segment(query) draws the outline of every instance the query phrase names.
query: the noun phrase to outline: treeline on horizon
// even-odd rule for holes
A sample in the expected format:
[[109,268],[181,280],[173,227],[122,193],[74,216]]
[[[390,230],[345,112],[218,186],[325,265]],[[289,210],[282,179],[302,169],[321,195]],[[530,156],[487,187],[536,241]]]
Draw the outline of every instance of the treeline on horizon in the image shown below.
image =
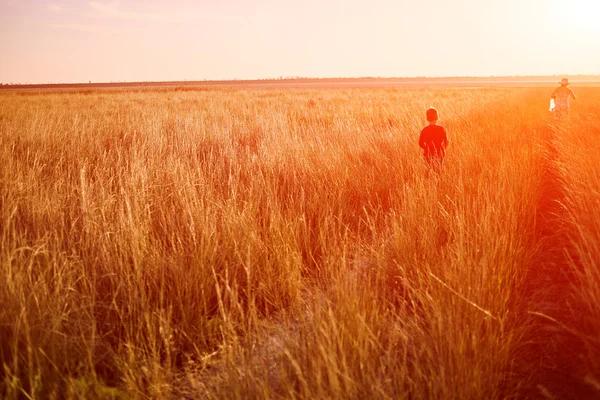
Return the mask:
[[558,78],[567,77],[585,81],[593,81],[600,80],[600,73],[598,74],[565,74],[543,75],[506,75],[498,76],[494,75],[486,76],[460,76],[434,77],[430,76],[398,77],[310,77],[292,76],[269,78],[217,80],[206,79],[202,80],[162,81],[121,81],[99,82],[87,81],[89,82],[27,83],[8,83],[0,82],[0,88],[7,89],[32,88],[55,88],[100,86],[115,87],[140,86],[170,86],[211,85],[232,84],[237,85],[259,83],[280,83],[284,81],[288,83],[351,82],[379,81],[394,82],[428,81],[433,82],[468,80],[477,82],[496,81],[500,82],[507,81],[536,81],[552,83]]

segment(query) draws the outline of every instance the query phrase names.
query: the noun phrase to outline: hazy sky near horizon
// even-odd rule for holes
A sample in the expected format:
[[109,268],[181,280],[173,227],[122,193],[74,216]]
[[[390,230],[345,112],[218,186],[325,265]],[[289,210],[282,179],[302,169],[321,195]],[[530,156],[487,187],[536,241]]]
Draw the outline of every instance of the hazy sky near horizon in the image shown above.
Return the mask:
[[145,0],[97,1],[55,0],[0,0],[0,82],[29,83],[139,81],[276,78],[281,76],[326,77],[478,76],[510,75],[600,73],[600,2],[596,0],[454,0],[368,0],[217,0]]

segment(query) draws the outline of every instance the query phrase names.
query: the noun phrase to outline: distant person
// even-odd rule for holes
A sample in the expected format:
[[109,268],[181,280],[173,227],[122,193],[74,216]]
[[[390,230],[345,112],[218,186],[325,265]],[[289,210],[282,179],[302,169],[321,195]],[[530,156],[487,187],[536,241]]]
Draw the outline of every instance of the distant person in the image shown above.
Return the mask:
[[423,149],[425,161],[431,170],[432,168],[435,172],[439,172],[441,168],[445,154],[445,150],[449,143],[446,131],[442,126],[437,125],[439,117],[438,110],[432,107],[426,111],[426,117],[429,124],[421,132],[419,140],[419,146]]
[[555,101],[554,110],[555,114],[558,119],[563,119],[569,116],[569,98],[576,99],[574,92],[569,88],[569,83],[568,78],[563,78],[560,83],[560,86],[555,89],[550,97]]

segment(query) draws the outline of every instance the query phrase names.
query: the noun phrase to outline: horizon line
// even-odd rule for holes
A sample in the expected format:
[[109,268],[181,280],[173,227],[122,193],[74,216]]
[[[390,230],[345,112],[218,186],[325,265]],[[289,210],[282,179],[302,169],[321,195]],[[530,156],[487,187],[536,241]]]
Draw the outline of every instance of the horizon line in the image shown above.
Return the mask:
[[534,78],[547,80],[565,77],[572,79],[581,78],[596,78],[600,79],[600,73],[596,73],[588,74],[585,73],[581,74],[554,74],[550,75],[544,74],[518,75],[468,75],[446,76],[400,76],[392,77],[372,76],[350,77],[319,77],[287,76],[263,78],[240,78],[226,79],[158,80],[136,81],[96,81],[90,80],[87,82],[62,82],[14,83],[16,82],[5,83],[0,81],[0,87],[57,86],[113,85],[158,84],[191,84],[232,83],[236,84],[254,82],[259,82],[263,83],[270,82],[301,81],[351,81],[370,80],[409,81],[419,80],[423,81],[432,80],[456,80],[460,79],[479,80],[528,79]]

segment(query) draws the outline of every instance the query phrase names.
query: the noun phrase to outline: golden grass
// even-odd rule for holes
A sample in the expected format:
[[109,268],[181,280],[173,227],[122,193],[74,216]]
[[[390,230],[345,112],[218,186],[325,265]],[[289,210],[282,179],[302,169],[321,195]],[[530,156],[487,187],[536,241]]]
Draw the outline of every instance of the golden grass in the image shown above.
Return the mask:
[[588,90],[581,93],[579,110],[570,120],[555,126],[555,140],[559,153],[559,165],[560,177],[566,187],[564,205],[566,218],[569,224],[569,241],[565,246],[565,251],[569,265],[574,272],[572,283],[574,293],[571,302],[579,308],[572,311],[578,317],[576,326],[569,326],[568,331],[581,340],[583,350],[579,357],[578,374],[582,383],[590,387],[596,395],[600,394],[600,242],[600,171],[598,167],[598,152],[600,148],[600,128],[597,121],[600,107],[600,98],[596,91]]
[[[506,398],[534,384],[516,360],[531,330],[520,318],[527,313],[528,300],[519,290],[539,248],[534,231],[545,144],[539,129],[546,121],[546,89],[354,90],[241,90],[153,91],[15,94],[0,95],[0,227],[0,360],[5,374],[0,389],[6,398],[32,397],[167,398],[182,396],[216,398]],[[585,277],[578,286],[596,336],[599,318],[598,222],[582,221],[598,202],[599,180],[592,151],[583,158],[572,143],[581,140],[593,147],[597,141],[570,130],[564,137],[564,179],[571,184],[569,202],[573,223],[582,229],[573,240]],[[426,107],[437,106],[451,142],[442,176],[428,176],[416,143]],[[595,132],[592,118],[577,120],[590,132]],[[598,353],[590,358],[590,372],[600,358]]]

